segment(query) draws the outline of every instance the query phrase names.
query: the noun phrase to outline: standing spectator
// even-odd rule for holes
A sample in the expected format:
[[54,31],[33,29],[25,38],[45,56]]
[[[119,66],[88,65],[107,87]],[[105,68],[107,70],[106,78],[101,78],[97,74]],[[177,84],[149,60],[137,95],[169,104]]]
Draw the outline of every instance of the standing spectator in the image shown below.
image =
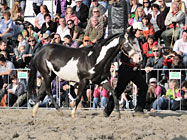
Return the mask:
[[19,1],[15,1],[11,10],[11,19],[14,21],[19,21],[23,22],[24,20],[24,13],[23,9],[22,9]]
[[56,32],[57,28],[57,24],[51,20],[51,18],[50,14],[45,14],[44,17],[45,21],[42,25],[40,33],[40,36],[45,33],[49,34],[49,35],[57,33]]
[[57,27],[57,31],[56,34],[57,32],[60,36],[62,41],[64,41],[64,36],[69,35],[70,35],[70,29],[68,29],[68,27],[66,25],[65,17],[61,17],[59,20],[60,25]]
[[71,5],[72,0],[55,0],[56,8],[56,13],[57,13],[61,16],[65,16],[65,12],[66,12],[67,5]]
[[93,98],[94,96],[93,101],[93,109],[97,108],[99,102],[100,94],[100,88],[97,84],[94,89]]
[[171,6],[172,7],[172,11],[168,13],[168,15],[166,17],[165,24],[167,27],[167,29],[161,34],[163,35],[161,35],[164,40],[164,42],[167,48],[168,47],[169,47],[171,43],[170,42],[169,38],[172,37],[172,40],[176,41],[178,39],[180,31],[184,25],[185,21],[185,14],[181,11],[179,9],[179,4],[175,2],[173,2]]
[[46,5],[42,5],[41,7],[40,5],[40,12],[36,17],[34,22],[35,26],[35,31],[38,32],[41,30],[42,25],[45,21],[44,16],[46,14],[50,14],[52,20],[53,20],[53,16],[49,11]]
[[73,7],[74,12],[75,10],[75,15],[76,15],[80,22],[78,24],[81,28],[85,28],[87,24],[87,20],[89,11],[88,7],[84,4],[83,5],[82,0],[75,0],[76,5]]
[[43,0],[33,0],[33,9],[35,13],[35,15],[38,15],[40,12],[40,6],[43,5]]
[[8,11],[7,11],[3,13],[4,20],[3,18],[0,22],[0,38],[1,38],[6,41],[7,41],[7,38],[12,37],[14,35],[13,26],[13,22],[11,18],[10,20],[11,13]]
[[71,48],[79,48],[79,46],[77,42],[72,40],[71,36],[70,35],[66,35],[65,34],[64,39],[63,45],[64,45]]
[[105,108],[104,107],[106,106],[109,99],[109,93],[106,89],[102,88],[101,89],[101,107]]
[[91,20],[91,25],[88,29],[88,26],[87,26],[85,34],[85,36],[89,36],[91,41],[93,42],[91,43],[95,43],[99,40],[102,39],[103,35],[104,35],[103,32],[103,26],[99,25],[98,18],[97,17],[93,17],[89,20]]
[[89,10],[89,20],[93,15],[93,10],[96,6],[99,10],[100,14],[101,17],[106,11],[106,10],[103,6],[98,3],[98,0],[92,0],[92,5]]
[[151,8],[151,4],[150,0],[143,0],[143,7],[145,14],[146,15],[150,14],[152,12]]
[[69,6],[66,10],[65,16],[66,22],[71,19],[72,21],[73,19],[74,24],[77,25],[78,25],[78,19],[74,13],[73,9],[70,7]]
[[3,17],[3,13],[10,10],[10,9],[7,4],[7,1],[5,0],[1,0],[0,5],[0,19],[4,18]]

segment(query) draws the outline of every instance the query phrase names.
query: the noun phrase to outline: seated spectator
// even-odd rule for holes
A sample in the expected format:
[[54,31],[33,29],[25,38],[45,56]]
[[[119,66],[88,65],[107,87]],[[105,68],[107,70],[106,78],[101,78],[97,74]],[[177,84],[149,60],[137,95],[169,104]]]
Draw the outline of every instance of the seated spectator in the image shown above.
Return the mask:
[[89,28],[87,25],[86,29],[85,36],[89,36],[91,41],[93,42],[91,43],[95,43],[99,40],[102,39],[104,34],[103,33],[103,26],[99,25],[99,22],[97,17],[92,17],[91,20],[91,25]]
[[13,106],[13,105],[16,101],[18,97],[19,96],[23,94],[24,94],[25,88],[24,90],[24,86],[20,81],[19,83],[16,75],[12,75],[11,74],[10,79],[12,83],[9,84],[6,88],[7,89],[3,88],[1,91],[0,99],[0,103],[2,98],[5,94],[7,95],[6,98],[6,105],[10,107]]
[[184,69],[185,68],[184,64],[180,55],[175,55],[174,58],[172,65],[171,63],[171,68],[175,69],[179,68],[177,69]]
[[174,0],[175,3],[176,1],[179,5],[179,10],[186,14],[187,14],[187,9],[184,1],[182,0]]
[[8,48],[7,49],[7,45],[5,41],[1,40],[0,41],[0,52],[4,51],[5,52],[7,57],[6,60],[11,60],[10,57],[10,52]]
[[73,9],[75,13],[75,14],[79,20],[79,23],[78,24],[81,28],[85,28],[87,24],[87,20],[89,11],[88,7],[86,5],[82,3],[82,0],[75,0],[76,5],[73,7]]
[[24,13],[23,9],[22,9],[19,1],[15,1],[12,7],[11,12],[11,19],[14,21],[19,21],[23,22],[24,20]]
[[145,16],[145,15],[144,11],[142,7],[138,7],[136,10],[134,20],[134,22],[141,22],[143,17]]
[[170,7],[167,7],[165,0],[158,0],[160,8],[160,13],[164,15],[164,17],[166,17],[170,9]]
[[152,12],[151,8],[151,4],[150,0],[143,0],[143,7],[145,14],[146,15],[150,14]]
[[43,0],[33,0],[32,6],[33,4],[33,10],[36,16],[37,15],[40,13],[40,6],[44,5],[43,4]]
[[88,36],[84,36],[83,41],[83,43],[79,48],[92,45],[92,42],[91,42],[89,37]]
[[171,6],[172,6],[172,12],[169,12],[167,16],[165,22],[166,27],[167,25],[167,29],[163,32],[161,36],[164,40],[164,42],[167,48],[168,47],[171,45],[171,46],[173,45],[171,41],[170,43],[170,37],[172,37],[172,40],[176,41],[178,39],[180,31],[184,25],[185,19],[185,14],[181,11],[179,9],[179,4],[175,2],[173,2]]
[[68,20],[67,23],[69,31],[70,29],[70,34],[73,40],[79,42],[77,43],[81,44],[84,36],[84,30],[80,27],[73,24],[75,23],[71,20]]
[[41,5],[40,8],[40,12],[36,17],[34,23],[35,27],[35,31],[38,33],[40,31],[42,26],[45,21],[44,16],[46,14],[50,14],[52,20],[53,20],[53,16],[52,13],[50,13],[46,5]]
[[57,24],[51,20],[51,18],[50,14],[45,14],[44,17],[45,21],[42,25],[40,33],[40,36],[42,36],[42,34],[46,33],[50,35],[52,35],[56,33],[57,28]]
[[42,39],[42,45],[45,46],[49,44],[51,44],[51,36],[49,34],[45,33],[42,35],[41,41]]
[[76,25],[78,25],[78,19],[74,13],[73,9],[70,7],[69,6],[66,10],[65,16],[66,22],[67,24],[67,21],[71,19],[74,23]]
[[55,0],[56,9],[56,13],[60,15],[61,17],[65,16],[66,8],[67,10],[67,5],[71,5],[72,1],[70,0]]
[[56,15],[55,13],[54,20],[55,24],[56,22],[57,28],[60,24],[59,23],[60,15],[57,13]]
[[173,50],[179,55],[182,57],[185,68],[187,68],[187,30],[184,30],[182,34],[182,38],[180,39],[175,42]]
[[64,41],[64,36],[69,35],[70,35],[70,31],[66,25],[66,22],[64,17],[62,17],[62,19],[61,17],[59,21],[60,25],[57,27],[57,31],[56,34],[57,32],[60,36],[62,41]]
[[154,30],[153,26],[150,22],[150,20],[148,16],[144,16],[142,19],[143,26],[144,28],[143,32],[142,32],[144,37],[147,39],[149,35],[152,36],[154,35]]
[[9,11],[10,9],[7,4],[7,1],[5,0],[1,0],[0,5],[0,19],[4,18],[3,17],[3,13]]
[[0,31],[0,38],[1,38],[6,41],[7,41],[7,38],[11,38],[14,34],[13,26],[13,22],[11,18],[10,20],[10,17],[11,15],[9,11],[7,11],[3,13],[4,20],[3,18],[0,22],[0,28],[1,26]]
[[99,9],[100,15],[101,16],[105,14],[106,10],[103,6],[98,3],[98,0],[92,0],[92,4],[91,2],[92,5],[89,10],[89,20],[93,15],[93,9],[96,7]]
[[13,63],[10,61],[6,60],[3,54],[0,54],[0,67],[1,65],[0,70],[0,90],[2,87],[6,87],[7,86],[9,77],[7,77],[11,74],[13,74],[13,70],[11,70],[15,68]]
[[77,42],[72,40],[72,39],[70,35],[66,35],[65,37],[64,35],[64,40],[63,45],[64,45],[71,48],[79,48],[79,46]]
[[63,44],[62,43],[62,41],[60,36],[57,32],[54,36],[54,38],[53,38],[51,43]]
[[36,41],[38,41],[38,37],[39,39],[38,35],[34,30],[34,26],[30,23],[25,27],[27,28],[22,31],[22,34],[25,40],[29,40],[27,39],[32,36],[35,37]]

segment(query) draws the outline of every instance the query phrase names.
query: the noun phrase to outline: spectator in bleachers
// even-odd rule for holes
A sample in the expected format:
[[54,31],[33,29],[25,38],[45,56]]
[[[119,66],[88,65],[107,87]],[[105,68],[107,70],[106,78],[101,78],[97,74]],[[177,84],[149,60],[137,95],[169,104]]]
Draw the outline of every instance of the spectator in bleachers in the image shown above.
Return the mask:
[[24,13],[23,9],[22,9],[19,1],[15,1],[12,7],[11,12],[11,19],[14,21],[19,21],[23,22],[24,20]]
[[[26,0],[17,0],[18,1],[20,2],[21,7],[25,13],[26,4]],[[15,0],[15,1],[16,1],[16,0]]]
[[39,49],[41,46],[40,42],[37,42],[35,38],[35,37],[32,36],[28,38],[28,44],[25,49],[24,53],[23,53],[22,58],[24,61],[26,66],[27,65],[29,64],[31,59]]
[[65,16],[65,12],[66,12],[67,5],[71,5],[71,2],[73,1],[69,0],[55,0],[56,8],[56,13],[57,13],[61,16]]
[[88,36],[84,36],[83,40],[83,44],[80,46],[79,47],[79,48],[92,45],[92,42],[91,42],[89,37]]
[[43,0],[33,0],[33,12],[34,10],[36,17],[40,12],[40,6],[43,5]]
[[181,69],[185,68],[184,64],[180,55],[175,55],[174,58],[173,62],[171,66],[171,68],[176,69],[177,68]]
[[72,21],[73,19],[74,24],[77,25],[78,25],[78,19],[74,13],[73,9],[70,7],[69,6],[66,10],[65,16],[66,22],[67,24],[67,21],[71,19]]
[[79,48],[79,46],[77,41],[73,41],[70,35],[65,35],[64,38],[63,46],[64,45],[71,48]]
[[93,15],[93,10],[96,6],[99,10],[98,12],[100,12],[100,16],[102,16],[106,11],[106,10],[103,6],[98,3],[98,0],[92,0],[92,4],[91,2],[92,5],[89,10],[89,20]]
[[181,87],[181,89],[185,92],[184,97],[186,100],[187,98],[187,81],[183,81]]
[[10,52],[7,47],[7,45],[5,41],[1,40],[0,43],[0,52],[3,51],[7,52],[6,53],[6,57],[7,55],[6,59],[9,60],[10,60]]
[[186,9],[187,11],[185,3],[183,0],[174,0],[175,3],[176,1],[179,5],[179,10],[185,13],[186,15],[187,13]]
[[86,5],[82,3],[82,0],[75,0],[76,5],[73,7],[73,9],[75,13],[75,14],[79,20],[79,23],[78,24],[81,28],[85,28],[87,24],[87,20],[89,11],[88,7]]
[[22,32],[22,34],[25,40],[29,40],[27,39],[32,36],[35,37],[36,41],[38,40],[38,34],[34,31],[34,27],[30,22],[27,27],[26,25],[26,30],[25,28]]
[[11,38],[14,34],[13,26],[13,22],[11,18],[9,17],[11,17],[11,13],[8,11],[7,11],[3,13],[4,20],[3,18],[0,22],[0,28],[1,26],[0,31],[0,38],[1,38],[6,41],[7,41],[7,38]]
[[54,36],[54,38],[53,38],[51,43],[63,44],[62,43],[61,38],[59,34],[57,32]]
[[170,7],[167,7],[165,0],[158,0],[160,8],[160,13],[165,15],[163,16],[166,17],[170,9]]
[[154,30],[153,26],[150,22],[150,20],[148,16],[144,16],[142,19],[142,21],[144,29],[142,33],[145,38],[147,39],[149,35],[152,36],[154,35]]
[[56,32],[57,28],[57,24],[51,20],[51,18],[50,14],[45,14],[44,17],[45,21],[42,25],[40,33],[40,36],[45,33],[46,33],[50,35],[54,35]]
[[35,23],[35,31],[38,32],[41,30],[42,25],[45,21],[44,16],[46,14],[50,14],[52,21],[54,17],[53,18],[52,12],[51,14],[46,5],[42,5],[41,7],[40,5],[40,12],[35,18],[34,25]]
[[13,63],[10,61],[6,60],[3,54],[0,54],[0,67],[1,65],[0,70],[0,90],[2,87],[6,87],[6,86],[8,83],[8,76],[14,72],[11,70],[15,68]]
[[136,10],[134,20],[134,22],[141,22],[143,17],[145,16],[145,13],[142,7],[138,7]]
[[181,11],[179,9],[179,4],[175,2],[173,2],[171,6],[172,9],[171,12],[168,13],[165,20],[165,24],[167,27],[167,28],[161,35],[164,40],[164,42],[166,46],[166,47],[170,47],[170,45],[172,45],[169,39],[170,39],[171,36],[172,38],[172,40],[176,41],[178,39],[180,31],[184,25],[185,23],[185,14]]
[[65,17],[61,17],[59,20],[60,25],[57,27],[57,32],[56,33],[60,34],[61,40],[64,41],[64,36],[66,35],[70,35],[70,29],[68,29],[68,27],[66,25]]
[[3,17],[3,13],[10,10],[10,9],[7,4],[7,1],[5,0],[1,0],[0,3],[0,19],[4,18]]
[[89,28],[88,26],[86,27],[85,36],[89,36],[91,41],[93,42],[91,43],[95,43],[99,40],[102,39],[104,34],[103,31],[103,26],[99,24],[98,18],[97,17],[93,17],[89,20],[91,20],[91,25]]
[[73,20],[68,20],[67,23],[68,29],[70,30],[70,34],[72,38],[72,40],[76,40],[80,45],[82,43],[84,35],[84,31],[81,27],[74,25],[74,24]]
[[184,30],[182,34],[182,38],[178,40],[175,42],[173,50],[179,55],[182,57],[184,65],[185,65],[185,68],[187,68],[187,30]]
[[57,28],[60,24],[59,23],[60,15],[57,13],[56,15],[55,13],[54,20],[57,25]]
[[41,41],[43,46],[45,46],[49,44],[51,44],[52,39],[51,41],[52,36],[46,33],[45,32],[42,36]]
[[146,15],[150,14],[152,12],[151,5],[151,4],[150,0],[143,0],[143,7],[145,14]]

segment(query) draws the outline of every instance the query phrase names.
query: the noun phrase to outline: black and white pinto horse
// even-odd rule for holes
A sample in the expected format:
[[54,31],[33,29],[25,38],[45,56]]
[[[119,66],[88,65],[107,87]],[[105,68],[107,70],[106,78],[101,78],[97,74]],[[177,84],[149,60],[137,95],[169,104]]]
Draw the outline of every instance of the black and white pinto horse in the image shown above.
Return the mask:
[[[33,118],[36,114],[38,109],[39,101],[47,94],[51,98],[52,102],[59,113],[62,113],[59,106],[55,101],[52,96],[51,89],[51,83],[53,79],[57,76],[65,80],[69,81],[73,81],[79,83],[78,92],[74,106],[72,112],[72,117],[74,117],[77,106],[81,99],[82,93],[85,91],[86,85],[89,82],[95,84],[101,85],[107,90],[111,92],[114,98],[117,111],[119,111],[119,104],[115,95],[114,90],[111,86],[109,82],[110,69],[111,63],[120,51],[121,49],[127,55],[131,56],[134,63],[139,63],[142,59],[141,52],[136,52],[136,46],[134,46],[133,38],[119,34],[117,34],[112,36],[107,39],[100,41],[96,44],[92,46],[81,48],[70,48],[60,45],[55,44],[51,44],[43,48],[39,51],[35,55],[32,60],[32,65],[29,79],[28,84],[28,91],[30,96],[35,85],[36,73],[38,70],[43,78],[41,86],[38,95],[36,103],[33,109]],[[135,59],[133,57],[136,55]]]

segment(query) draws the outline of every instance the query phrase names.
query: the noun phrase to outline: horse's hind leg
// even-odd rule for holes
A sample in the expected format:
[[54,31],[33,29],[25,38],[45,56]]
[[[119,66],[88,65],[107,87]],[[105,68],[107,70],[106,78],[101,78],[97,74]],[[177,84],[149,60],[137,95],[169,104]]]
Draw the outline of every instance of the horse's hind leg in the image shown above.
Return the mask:
[[72,111],[72,117],[75,117],[75,113],[78,105],[80,102],[82,94],[83,94],[86,87],[87,81],[88,80],[84,79],[80,81],[79,84],[78,93],[76,99],[76,101]]

